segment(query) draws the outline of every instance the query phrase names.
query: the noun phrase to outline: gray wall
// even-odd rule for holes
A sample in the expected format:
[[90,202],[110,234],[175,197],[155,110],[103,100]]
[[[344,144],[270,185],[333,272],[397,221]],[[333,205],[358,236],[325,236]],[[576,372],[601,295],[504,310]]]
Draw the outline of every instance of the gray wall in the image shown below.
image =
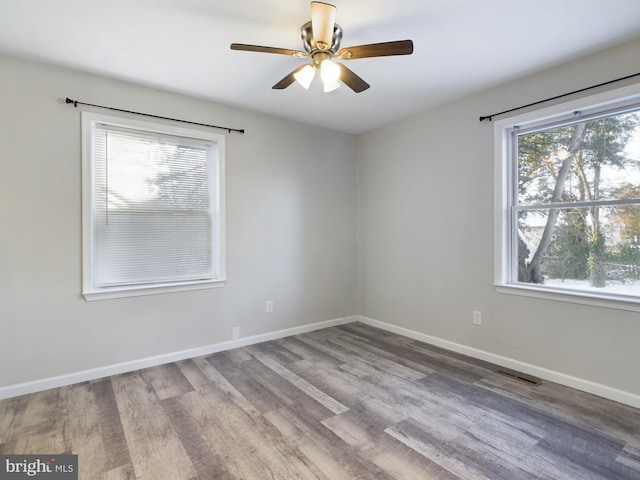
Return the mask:
[[[356,196],[355,137],[301,125],[194,99],[51,67],[0,57],[0,387],[231,341],[232,327],[238,326],[243,337],[354,315],[356,307]],[[90,302],[81,299],[81,188],[80,111],[58,102],[66,96],[88,102],[207,123],[246,129],[246,135],[228,134],[226,139],[227,195],[227,286],[217,289]],[[274,300],[275,312],[265,314],[265,300]],[[323,144],[322,151],[309,146]]]
[[[493,126],[489,123],[479,123],[478,117],[638,72],[640,40],[425,112],[414,117],[362,135],[358,139],[359,205],[359,314],[445,340],[640,395],[640,347],[640,313],[635,313],[496,293],[493,286]],[[472,310],[482,310],[483,326],[472,325]]]

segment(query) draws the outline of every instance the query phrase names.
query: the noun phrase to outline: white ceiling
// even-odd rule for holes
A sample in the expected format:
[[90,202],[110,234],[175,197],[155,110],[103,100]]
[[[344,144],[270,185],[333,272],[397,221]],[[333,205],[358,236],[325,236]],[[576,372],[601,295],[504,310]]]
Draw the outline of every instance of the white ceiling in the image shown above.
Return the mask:
[[[337,8],[336,20],[344,30],[341,47],[405,39],[414,40],[414,55],[352,60],[346,64],[372,87],[359,95],[344,86],[331,94],[322,94],[320,84],[314,84],[308,92],[296,84],[280,92],[270,87],[304,61],[287,56],[229,50],[231,42],[255,44],[303,50],[299,27],[310,19],[309,0],[29,0],[0,0],[0,53],[50,63],[172,91],[350,133],[361,133],[441,103],[640,37],[640,0],[351,0],[333,0]],[[77,99],[91,103],[95,98]]]

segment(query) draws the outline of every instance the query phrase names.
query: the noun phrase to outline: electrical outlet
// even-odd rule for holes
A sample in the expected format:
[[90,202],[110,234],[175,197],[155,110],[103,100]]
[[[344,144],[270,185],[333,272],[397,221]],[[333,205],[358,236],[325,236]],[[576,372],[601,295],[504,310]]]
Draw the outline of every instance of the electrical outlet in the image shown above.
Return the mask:
[[232,339],[235,340],[239,339],[240,337],[240,327],[236,326],[237,327],[233,327],[232,332]]
[[273,313],[274,309],[274,305],[272,300],[268,300],[267,302],[266,300],[266,312],[269,313]]
[[482,315],[481,311],[478,311],[474,310],[473,313],[473,324],[479,326],[482,324]]

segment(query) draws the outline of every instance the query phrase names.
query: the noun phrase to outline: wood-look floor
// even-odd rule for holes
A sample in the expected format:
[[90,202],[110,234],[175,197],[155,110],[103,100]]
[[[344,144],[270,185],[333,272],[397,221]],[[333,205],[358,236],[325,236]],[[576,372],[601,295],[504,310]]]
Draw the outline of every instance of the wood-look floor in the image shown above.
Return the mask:
[[78,453],[80,479],[208,480],[243,479],[306,479],[527,480],[640,479],[640,410],[547,382],[534,386],[494,373],[494,366],[361,324],[350,324],[89,382],[0,401],[0,453]]

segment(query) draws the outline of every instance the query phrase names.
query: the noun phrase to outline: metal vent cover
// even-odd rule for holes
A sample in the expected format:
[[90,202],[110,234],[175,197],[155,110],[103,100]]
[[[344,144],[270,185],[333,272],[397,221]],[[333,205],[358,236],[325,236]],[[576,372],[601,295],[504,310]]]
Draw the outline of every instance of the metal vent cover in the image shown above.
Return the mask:
[[536,386],[542,384],[542,379],[520,372],[506,368],[500,367],[494,372],[502,375]]

